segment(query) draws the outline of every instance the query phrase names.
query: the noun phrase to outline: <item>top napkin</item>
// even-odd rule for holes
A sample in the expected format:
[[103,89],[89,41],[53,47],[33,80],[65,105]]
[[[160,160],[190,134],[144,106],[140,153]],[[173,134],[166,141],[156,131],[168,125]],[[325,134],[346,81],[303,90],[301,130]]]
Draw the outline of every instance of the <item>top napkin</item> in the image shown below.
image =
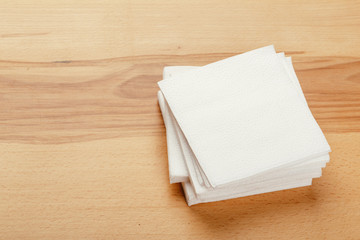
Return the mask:
[[173,76],[158,83],[177,122],[184,134],[191,148],[197,159],[201,169],[206,175],[211,186],[215,187],[238,181],[274,169],[310,159],[328,153],[330,148],[321,130],[317,124],[310,111],[304,104],[302,99],[280,60],[272,46],[268,46],[223,60]]

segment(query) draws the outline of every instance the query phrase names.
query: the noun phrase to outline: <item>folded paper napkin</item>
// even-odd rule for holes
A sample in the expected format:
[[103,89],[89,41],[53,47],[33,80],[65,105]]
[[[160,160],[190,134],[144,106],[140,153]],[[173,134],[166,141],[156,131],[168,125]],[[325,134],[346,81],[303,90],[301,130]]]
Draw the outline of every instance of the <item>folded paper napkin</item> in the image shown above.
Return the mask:
[[166,129],[168,153],[170,182],[174,183],[181,182],[189,205],[205,202],[215,201],[311,185],[312,178],[321,177],[321,170],[329,160],[330,148],[321,130],[312,115],[308,107],[290,58],[281,53],[276,53],[272,45],[228,58],[202,67],[166,67],[163,74],[164,79],[158,83],[161,91],[158,92],[158,98]]

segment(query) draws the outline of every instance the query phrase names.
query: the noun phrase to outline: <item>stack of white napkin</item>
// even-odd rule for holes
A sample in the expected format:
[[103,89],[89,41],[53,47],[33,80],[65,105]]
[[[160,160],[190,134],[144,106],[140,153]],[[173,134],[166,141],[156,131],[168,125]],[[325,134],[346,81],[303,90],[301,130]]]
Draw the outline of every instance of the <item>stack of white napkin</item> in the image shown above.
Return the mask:
[[313,179],[321,176],[321,171],[329,160],[330,148],[322,132],[309,109],[292,65],[291,57],[285,57],[284,53],[276,53],[273,46],[268,46],[232,57],[201,67],[165,67],[163,80],[158,83],[159,87],[158,98],[166,128],[170,179],[171,183],[182,183],[188,205],[240,197],[263,193],[311,185]]

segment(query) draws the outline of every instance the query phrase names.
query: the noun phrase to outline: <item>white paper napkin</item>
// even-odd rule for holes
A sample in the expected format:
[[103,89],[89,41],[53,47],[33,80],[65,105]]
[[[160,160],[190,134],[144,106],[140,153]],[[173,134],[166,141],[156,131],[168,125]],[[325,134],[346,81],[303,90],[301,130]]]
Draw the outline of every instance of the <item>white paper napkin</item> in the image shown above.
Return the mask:
[[[328,153],[330,149],[322,133],[307,107],[303,103],[302,97],[297,94],[297,89],[294,82],[289,81],[288,73],[271,46],[223,60],[197,69],[190,70],[159,82],[160,87],[188,143],[196,157],[200,173],[204,174],[212,187],[224,185],[251,177],[275,169],[302,162]],[[199,173],[194,173],[199,179]]]
[[[170,128],[172,129],[167,130],[167,141],[169,156],[169,165],[170,183],[181,182],[188,177],[186,166],[184,163],[184,156],[181,150],[181,145],[187,145],[184,141],[180,143],[177,135],[173,124],[177,124],[171,121],[171,117],[168,112],[171,110],[163,110],[163,108],[167,108],[165,100],[160,91],[159,90],[158,95],[159,103],[162,109],[165,124],[167,129]],[[186,71],[198,68],[199,67],[185,66],[171,66],[164,68],[163,78],[165,79]],[[301,96],[306,105],[306,102],[299,83],[297,79],[291,63],[291,58],[288,57],[284,62],[289,73],[292,69],[293,75],[289,74],[298,90],[299,95]],[[317,158],[317,161],[320,161],[321,166],[325,168],[325,164],[329,159],[328,153],[327,155]],[[284,53],[279,53],[278,56],[285,59]],[[189,151],[189,146],[185,146],[186,150],[184,151]],[[170,126],[166,123],[169,121],[171,122]],[[295,167],[299,165],[304,165],[302,164],[296,164]],[[199,182],[202,183],[202,179],[199,179]],[[181,172],[181,175],[177,174],[177,172]],[[308,162],[313,162],[313,159]],[[289,169],[284,169],[285,172]],[[173,153],[176,152],[176,154]]]

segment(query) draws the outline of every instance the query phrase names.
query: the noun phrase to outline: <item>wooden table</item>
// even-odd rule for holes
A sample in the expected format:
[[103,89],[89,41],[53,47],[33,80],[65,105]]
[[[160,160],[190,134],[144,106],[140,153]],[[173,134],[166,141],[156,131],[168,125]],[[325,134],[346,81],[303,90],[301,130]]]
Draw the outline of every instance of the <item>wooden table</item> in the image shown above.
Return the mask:
[[[360,1],[355,1],[177,1],[26,1],[5,1],[0,6],[0,239],[247,239],[360,239]],[[320,179],[314,180],[311,187],[302,188],[189,207],[185,203],[181,186],[169,184],[165,132],[156,97],[157,87],[164,65],[202,65],[273,43],[278,51],[284,51],[293,58],[295,68],[312,112],[323,130],[332,148],[331,161]]]

